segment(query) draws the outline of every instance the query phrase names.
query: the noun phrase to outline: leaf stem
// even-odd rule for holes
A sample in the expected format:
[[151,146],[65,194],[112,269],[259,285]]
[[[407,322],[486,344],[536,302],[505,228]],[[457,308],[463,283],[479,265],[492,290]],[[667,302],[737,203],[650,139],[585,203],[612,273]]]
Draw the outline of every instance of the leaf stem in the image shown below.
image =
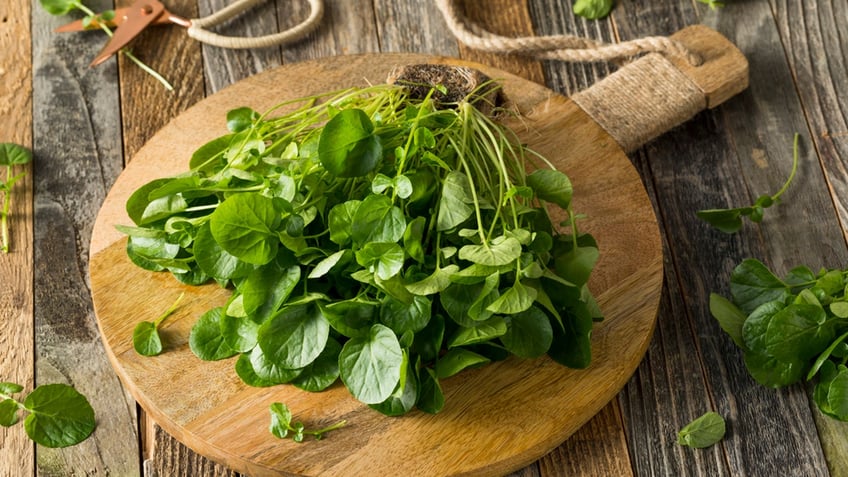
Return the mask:
[[772,198],[776,202],[779,198],[788,188],[795,176],[798,168],[799,160],[798,150],[799,140],[800,134],[796,133],[794,137],[793,146],[793,163],[791,171],[789,176],[787,180],[778,192],[773,195]]
[[179,304],[184,296],[184,293],[182,293],[173,304],[161,315],[153,322],[155,328],[158,328],[161,323],[176,310]]
[[[169,91],[173,91],[173,86],[163,77],[157,72],[133,55],[126,46],[119,51],[140,68],[158,81]],[[73,4],[80,10],[91,17],[96,17],[97,15],[94,11],[84,5],[79,0]],[[99,21],[100,29],[104,31],[111,39],[114,34],[110,28]]]
[[[2,213],[0,213],[0,228],[2,231],[2,246],[0,246],[0,251],[7,254],[9,251],[9,241],[8,218],[10,212],[10,208],[12,191],[11,184],[7,183],[4,194],[5,195]],[[6,166],[6,172],[7,182],[11,175],[12,171],[10,166]]]

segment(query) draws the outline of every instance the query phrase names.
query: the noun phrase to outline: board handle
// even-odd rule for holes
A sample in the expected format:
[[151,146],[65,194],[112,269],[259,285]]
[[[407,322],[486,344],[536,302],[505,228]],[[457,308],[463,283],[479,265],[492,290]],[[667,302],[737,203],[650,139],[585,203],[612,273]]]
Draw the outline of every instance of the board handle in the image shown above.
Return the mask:
[[571,99],[593,119],[627,152],[634,150],[667,131],[690,119],[701,110],[715,107],[748,87],[748,62],[739,49],[721,34],[703,25],[696,25],[683,29],[671,36],[704,61],[696,67],[681,58],[667,57],[654,53],[641,57],[585,90],[572,95]]

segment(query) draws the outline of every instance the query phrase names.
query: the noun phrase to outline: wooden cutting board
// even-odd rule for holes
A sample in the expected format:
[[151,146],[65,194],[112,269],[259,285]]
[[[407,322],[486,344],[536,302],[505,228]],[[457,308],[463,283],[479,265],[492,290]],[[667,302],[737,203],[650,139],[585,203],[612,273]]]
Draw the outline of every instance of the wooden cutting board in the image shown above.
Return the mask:
[[[656,218],[639,176],[615,140],[571,101],[539,85],[495,69],[454,59],[408,54],[375,54],[324,59],[285,66],[249,78],[198,103],[158,132],[129,163],[104,202],[92,232],[90,276],[94,306],[105,347],[115,369],[127,389],[161,427],[195,451],[243,473],[259,476],[298,475],[501,475],[531,463],[562,443],[618,393],[642,359],[653,331],[662,284],[662,249]],[[524,116],[514,127],[531,148],[548,157],[573,180],[575,210],[588,216],[581,224],[598,241],[602,254],[590,284],[606,317],[593,331],[592,365],[586,370],[570,370],[545,358],[534,360],[511,359],[462,373],[442,382],[446,400],[445,410],[435,416],[415,411],[399,418],[386,417],[356,401],[340,383],[321,393],[307,393],[287,385],[253,389],[241,383],[233,368],[235,358],[212,363],[199,361],[187,347],[191,325],[207,309],[224,304],[230,292],[213,284],[197,287],[184,286],[167,274],[144,271],[131,264],[124,251],[126,241],[113,225],[131,223],[123,207],[130,193],[148,181],[187,171],[190,154],[203,143],[226,133],[225,112],[244,105],[262,111],[282,101],[334,89],[382,82],[395,66],[425,62],[469,65],[501,81],[506,94]],[[300,444],[276,438],[268,431],[270,403],[284,402],[309,429],[347,419],[348,425],[323,439]],[[183,303],[161,328],[166,350],[158,357],[141,357],[133,351],[131,336],[136,322],[155,319],[185,291]]]

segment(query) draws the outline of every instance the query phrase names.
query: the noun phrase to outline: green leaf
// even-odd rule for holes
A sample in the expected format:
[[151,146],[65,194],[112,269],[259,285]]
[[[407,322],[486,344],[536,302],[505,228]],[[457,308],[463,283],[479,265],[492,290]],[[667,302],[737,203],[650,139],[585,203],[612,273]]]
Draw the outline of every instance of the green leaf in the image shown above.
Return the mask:
[[18,422],[18,412],[19,408],[17,402],[12,399],[6,399],[1,401],[0,402],[0,426],[9,427]]
[[414,335],[413,343],[411,349],[413,353],[418,355],[422,362],[429,362],[435,360],[439,354],[444,336],[445,328],[445,320],[442,315],[437,314],[432,316],[425,328]]
[[592,20],[603,18],[609,14],[614,4],[614,0],[576,0],[573,6],[573,10],[576,15]]
[[317,358],[311,363],[302,369],[301,373],[290,382],[296,387],[311,392],[318,392],[327,388],[335,382],[339,376],[339,355],[341,350],[341,346],[335,339],[329,338],[324,348]]
[[0,143],[0,166],[10,166],[27,164],[31,162],[32,158],[32,154],[30,150],[22,146],[12,143]]
[[833,327],[825,323],[826,315],[823,309],[817,305],[793,304],[776,313],[770,321],[766,334],[766,351],[771,355],[780,360],[800,359],[805,361],[819,354],[824,350],[834,337]]
[[435,367],[435,374],[438,379],[444,379],[454,375],[465,369],[482,366],[490,362],[490,359],[478,354],[463,348],[453,348],[438,360]]
[[720,326],[733,340],[739,347],[744,349],[745,345],[743,337],[743,327],[746,317],[738,308],[725,298],[715,293],[711,293],[709,305],[711,314],[718,322]]
[[381,403],[368,405],[370,407],[387,416],[398,416],[409,412],[416,404],[418,397],[418,382],[411,364],[407,364],[406,379],[399,382],[397,388],[386,400]]
[[239,291],[243,294],[244,309],[248,316],[258,323],[262,323],[278,311],[280,307],[288,298],[300,280],[301,274],[300,266],[296,265],[281,268],[277,263],[272,262],[253,271],[239,287]]
[[502,240],[494,240],[489,244],[473,245],[466,245],[460,248],[458,258],[482,265],[494,266],[505,265],[512,263],[521,256],[522,248],[518,240],[512,237],[498,237]]
[[844,341],[848,336],[848,331],[834,340],[818,357],[810,369],[807,375],[807,380],[812,379],[822,366],[834,352]]
[[149,224],[167,218],[184,211],[188,208],[188,203],[181,194],[174,194],[150,200],[142,213],[139,225]]
[[343,249],[332,254],[323,259],[314,266],[310,272],[307,278],[312,279],[321,278],[331,271],[340,261],[343,265],[347,260],[342,259],[350,256],[350,249]]
[[557,326],[552,327],[553,340],[547,354],[555,361],[570,368],[579,369],[585,369],[591,363],[591,335],[593,323],[592,316],[586,306],[577,305],[570,309],[562,316],[564,329],[561,329]]
[[694,448],[704,448],[709,447],[717,443],[724,437],[726,430],[725,420],[718,414],[714,412],[708,412],[687,425],[678,432],[678,444]]
[[494,316],[489,319],[479,323],[473,327],[458,327],[447,343],[449,348],[480,343],[498,338],[506,334],[507,330],[507,325],[503,318],[499,316]]
[[709,209],[697,211],[695,215],[720,231],[729,234],[737,233],[743,226],[742,215],[749,215],[753,210],[749,207],[744,208],[722,209]]
[[282,367],[268,359],[259,346],[249,352],[249,362],[253,372],[259,381],[259,385],[264,382],[272,384],[282,384],[287,383],[298,377],[302,369],[291,369]]
[[361,337],[368,336],[371,327],[376,321],[377,308],[373,303],[365,302],[355,299],[350,300],[338,301],[322,307],[325,316],[329,321],[333,329],[345,336],[350,337]]
[[154,356],[160,354],[163,348],[162,343],[156,325],[151,322],[143,321],[138,323],[134,329],[132,337],[134,350],[139,354],[145,356]]
[[555,268],[557,275],[578,286],[582,285],[587,283],[591,272],[599,257],[599,251],[597,247],[593,246],[579,246],[572,248],[567,252],[555,257]]
[[330,234],[330,240],[339,245],[346,245],[351,238],[352,226],[356,212],[361,204],[360,200],[350,200],[337,205],[330,210],[328,218],[328,227]]
[[790,385],[795,383],[802,379],[806,364],[803,360],[795,358],[787,360],[779,360],[767,354],[753,351],[746,351],[744,357],[745,365],[751,375],[756,381],[764,386],[777,388]]
[[[834,375],[828,379],[823,381],[817,386],[816,393],[816,401],[821,410],[830,416],[842,421],[848,421],[848,369],[843,365],[839,365]],[[819,386],[822,388],[820,391]]]
[[197,149],[192,155],[189,162],[189,166],[192,170],[211,171],[219,170],[224,164],[223,158],[224,154],[229,148],[235,135],[229,134],[212,140]]
[[437,225],[436,227],[438,231],[446,231],[456,227],[471,217],[474,212],[474,208],[468,204],[472,203],[469,183],[467,177],[461,173],[456,171],[452,171],[447,174],[443,180],[437,215]]
[[425,263],[425,252],[422,243],[426,224],[426,220],[423,216],[419,216],[408,223],[403,235],[403,245],[406,252],[413,259],[420,263]]
[[0,382],[0,393],[7,395],[9,395],[21,392],[24,388],[22,386],[15,383],[7,382]]
[[58,16],[67,14],[78,7],[79,0],[39,0],[42,8],[52,15]]
[[221,332],[225,345],[235,351],[242,353],[249,352],[257,345],[259,324],[250,318],[238,318],[227,315],[223,315],[221,323]]
[[192,352],[200,359],[206,361],[215,361],[227,358],[236,354],[236,351],[230,348],[225,341],[221,329],[221,324],[224,314],[224,310],[221,306],[210,310],[202,315],[195,323],[192,327],[189,337],[189,345]]
[[451,264],[443,268],[436,268],[432,274],[419,281],[405,285],[406,287],[413,295],[429,295],[439,293],[448,288],[451,284],[451,276],[459,270],[459,266]]
[[787,285],[778,278],[763,264],[755,259],[746,259],[737,266],[731,274],[730,288],[734,303],[746,314],[750,314],[754,309],[764,303],[772,301],[784,301],[790,295]]
[[249,128],[252,127],[253,123],[259,118],[259,114],[250,108],[246,107],[242,107],[228,111],[226,115],[227,123],[227,129],[234,133],[240,132]]
[[219,280],[225,280],[245,277],[253,270],[254,266],[241,260],[224,250],[215,240],[212,235],[209,223],[205,222],[197,231],[194,241],[193,250],[197,264],[204,273]]
[[515,314],[523,312],[530,309],[537,296],[537,290],[533,288],[524,286],[521,282],[517,282],[493,302],[487,306],[487,310],[494,313],[507,314]]
[[270,405],[271,421],[269,431],[275,436],[279,438],[286,438],[288,434],[291,424],[292,414],[286,405],[279,402],[275,402]]
[[403,250],[397,243],[375,242],[369,242],[356,252],[355,256],[358,263],[383,280],[387,280],[397,275],[403,267],[405,255]]
[[829,306],[830,311],[838,318],[848,318],[848,302],[842,301],[832,302]]
[[329,337],[330,323],[317,306],[308,304],[285,307],[277,314],[271,318],[260,327],[258,337],[258,344],[269,361],[280,367],[292,369],[302,368],[313,362],[323,350]]
[[374,133],[374,127],[368,115],[363,110],[351,108],[341,111],[328,121],[321,132],[318,148],[319,159],[324,168],[333,175],[340,177],[359,177],[371,172],[377,165],[382,157],[382,148],[379,137]]
[[567,176],[561,172],[553,169],[538,169],[529,174],[526,179],[528,184],[534,191],[539,199],[556,204],[564,210],[568,210],[572,198],[573,190],[571,182]]
[[440,412],[443,408],[445,403],[445,399],[438,380],[433,370],[429,368],[423,368],[421,371],[418,400],[416,404],[421,411],[433,414]]
[[371,194],[365,198],[357,209],[351,224],[351,236],[354,242],[361,246],[370,242],[384,242],[388,243],[397,242],[402,238],[407,225],[403,212],[392,204],[392,200],[387,196]]
[[[261,378],[254,369],[251,360],[253,350],[250,352],[241,354],[237,360],[235,366],[236,373],[243,382],[248,385],[254,387],[269,387],[278,384],[271,380]],[[258,347],[253,349],[258,351],[260,355],[261,353]]]
[[530,359],[539,357],[548,352],[553,341],[553,330],[549,319],[543,311],[534,306],[525,311],[511,316],[507,322],[507,331],[500,339],[506,349],[517,356]]
[[38,386],[25,399],[24,406],[30,413],[24,420],[25,431],[31,439],[41,445],[52,448],[65,447],[78,444],[87,438],[95,428],[95,416],[94,411],[86,398],[72,387],[64,384],[49,384]]
[[423,296],[415,296],[410,305],[390,297],[385,298],[380,307],[380,321],[385,325],[392,329],[398,336],[402,335],[407,331],[415,333],[425,328],[431,317],[431,300]]
[[272,200],[257,193],[239,193],[231,196],[217,207],[210,217],[211,233],[215,240],[224,250],[245,262],[257,265],[262,265],[271,261],[276,255],[279,245],[279,241],[275,232],[280,223],[280,215],[274,208]]
[[748,349],[763,354],[767,354],[767,334],[769,325],[775,314],[782,310],[785,306],[782,302],[778,301],[764,303],[755,309],[746,319],[742,327],[742,337],[744,344],[743,349]]
[[351,338],[344,346],[339,357],[340,373],[343,382],[354,397],[365,404],[376,404],[385,401],[393,392],[399,381],[403,355],[396,336],[392,330],[380,324],[375,324],[371,328],[368,336]]

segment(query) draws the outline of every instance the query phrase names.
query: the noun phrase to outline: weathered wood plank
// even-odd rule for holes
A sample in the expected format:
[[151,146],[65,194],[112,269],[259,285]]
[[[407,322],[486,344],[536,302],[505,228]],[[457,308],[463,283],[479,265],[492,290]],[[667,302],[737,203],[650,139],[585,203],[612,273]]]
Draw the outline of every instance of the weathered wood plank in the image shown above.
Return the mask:
[[[118,62],[120,78],[121,120],[125,161],[129,161],[140,147],[172,118],[205,96],[199,43],[187,37],[184,29],[176,26],[150,27],[131,43],[130,48],[135,56],[168,80],[174,88],[173,92],[168,91],[162,84],[134,64],[123,55],[118,55]],[[176,14],[192,18],[198,17],[196,0],[174,0],[168,2],[168,9]],[[120,0],[115,4],[119,7],[131,5],[132,0]]]
[[144,477],[237,477],[241,475],[232,471],[222,465],[218,464],[195,453],[179,442],[157,426],[151,432],[151,438],[155,445],[150,458],[144,461]]
[[[803,117],[770,10],[765,2],[731,2],[722,12],[709,12],[707,8],[690,2],[662,3],[623,2],[614,20],[622,40],[652,34],[668,34],[707,15],[706,22],[719,29],[748,54],[752,72],[750,89],[714,112],[703,114],[643,149],[639,156],[651,174],[670,253],[669,288],[672,314],[660,315],[661,330],[666,320],[685,320],[691,328],[691,338],[682,333],[669,340],[659,334],[660,346],[669,357],[676,346],[680,360],[690,359],[686,349],[700,350],[707,394],[695,388],[675,396],[655,387],[636,389],[637,380],[627,389],[632,412],[625,415],[629,431],[636,433],[657,428],[645,425],[645,417],[657,421],[663,432],[674,432],[687,422],[681,413],[673,411],[675,402],[692,408],[712,406],[729,421],[730,433],[721,445],[731,475],[753,474],[760,475],[780,474],[789,468],[800,475],[825,475],[826,468],[808,403],[802,387],[773,391],[757,385],[747,374],[739,351],[711,318],[708,308],[709,291],[726,292],[730,270],[745,257],[758,257],[784,273],[795,261],[818,253],[832,258],[841,254],[827,237],[838,227],[828,206],[827,189],[820,174],[808,168],[804,186],[796,184],[792,209],[816,211],[815,232],[803,232],[810,222],[792,219],[788,204],[769,211],[762,227],[748,226],[737,236],[728,236],[709,228],[693,215],[698,209],[751,204],[758,194],[777,190],[787,176],[791,161],[789,146],[793,131],[804,130]],[[650,475],[653,468],[676,474],[698,468],[692,452],[682,452],[671,462],[661,460],[670,454],[636,457],[637,475]],[[657,436],[632,436],[631,449],[634,454],[647,451],[636,443],[653,440]],[[671,376],[673,384],[702,379],[693,367],[693,375]],[[635,412],[639,399],[644,399],[645,416]],[[814,160],[811,154],[803,155],[804,165]],[[775,427],[792,431],[775,434]]]
[[[16,184],[10,212],[10,254],[0,254],[0,283],[4,284],[4,290],[0,296],[0,321],[3,331],[0,335],[0,380],[14,382],[24,386],[26,393],[32,390],[34,383],[34,356],[32,346],[34,338],[32,272],[33,268],[32,229],[33,200],[31,166],[13,168],[13,175],[24,172],[28,175]],[[31,53],[30,2],[26,0],[14,0],[0,5],[0,84],[4,85],[0,91],[0,143],[9,142],[32,147],[32,58]],[[0,475],[32,475],[35,468],[34,445],[27,437],[21,424],[13,427],[0,429],[0,446],[4,457],[0,461]],[[5,169],[0,175],[0,180],[6,180]],[[9,199],[0,195],[0,204]]]
[[[221,48],[209,45],[201,45],[203,60],[203,70],[207,96],[239,80],[264,70],[281,64],[280,47],[273,47],[258,49],[237,50]],[[229,22],[215,29],[218,34],[241,37],[258,37],[278,32],[277,9],[275,2],[265,2],[260,4]],[[232,2],[224,0],[198,0],[198,13],[201,18],[217,12]]]
[[[810,129],[810,138],[826,178],[828,187],[840,221],[843,235],[848,234],[848,154],[848,101],[844,94],[848,87],[848,75],[835,73],[848,71],[848,38],[841,34],[844,27],[840,20],[848,17],[848,3],[823,1],[799,3],[782,0],[771,0],[771,4],[781,41],[787,53],[787,57]],[[839,475],[848,469],[848,424],[823,416],[816,408],[815,417],[828,467],[832,475]],[[843,261],[829,266],[845,267],[844,256]],[[836,241],[836,237],[829,237],[829,241]],[[819,265],[811,263],[814,268]]]
[[[138,475],[139,467],[134,404],[128,401],[103,351],[92,310],[87,277],[88,246],[92,226],[98,207],[122,165],[117,83],[114,61],[93,70],[87,66],[106,38],[100,33],[56,34],[51,30],[72,18],[53,18],[39,7],[32,11],[33,53],[33,129],[38,132],[33,141],[35,160],[33,167],[34,196],[34,299],[36,384],[63,382],[74,386],[89,399],[99,417],[94,435],[79,445],[63,449],[37,448],[38,474],[57,476],[87,474]],[[105,2],[87,2],[99,11],[111,7]]]
[[450,33],[435,2],[401,2],[389,0],[374,0],[374,13],[379,36],[380,52],[416,52],[458,57],[459,51],[457,42]]
[[[380,51],[380,44],[374,19],[374,6],[370,0],[325,0],[324,14],[318,29],[300,41],[283,48],[283,58],[286,63],[290,63],[315,58],[339,55],[375,52]],[[308,2],[289,2],[281,1],[278,10],[279,29],[289,28],[308,16]]]

